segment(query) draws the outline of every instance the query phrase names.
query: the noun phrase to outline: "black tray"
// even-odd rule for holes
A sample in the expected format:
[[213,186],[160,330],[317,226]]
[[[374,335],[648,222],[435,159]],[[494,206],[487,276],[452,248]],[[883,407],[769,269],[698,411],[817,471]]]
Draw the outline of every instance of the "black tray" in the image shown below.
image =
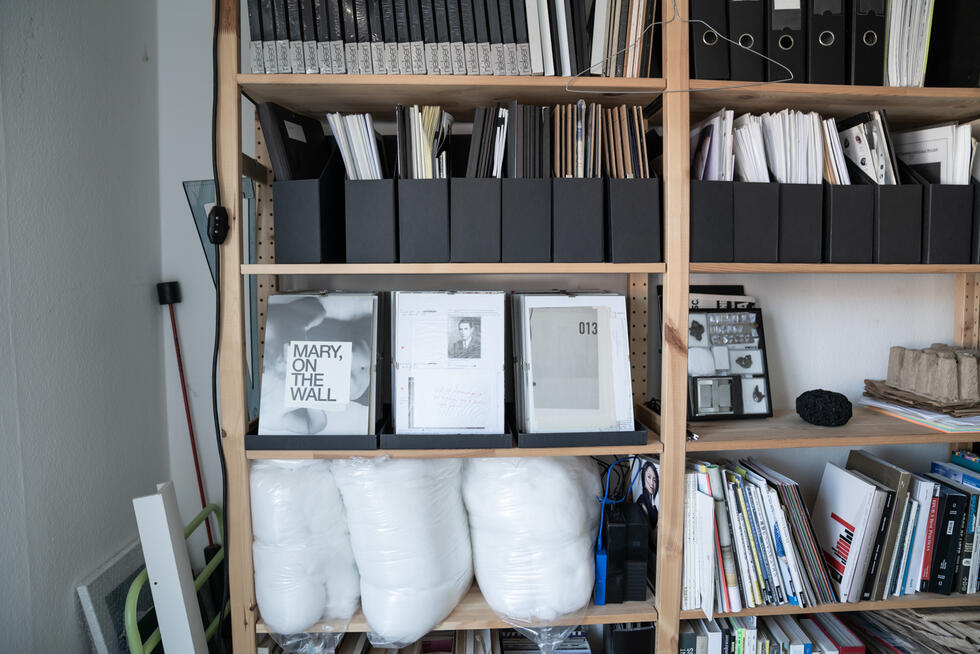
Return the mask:
[[642,446],[647,444],[647,429],[637,429],[633,431],[562,432],[532,433],[517,432],[517,448],[526,448],[582,447],[587,446],[624,446],[635,445]]
[[341,435],[270,435],[247,434],[245,438],[245,449],[253,451],[272,450],[378,450],[378,438],[377,434]]

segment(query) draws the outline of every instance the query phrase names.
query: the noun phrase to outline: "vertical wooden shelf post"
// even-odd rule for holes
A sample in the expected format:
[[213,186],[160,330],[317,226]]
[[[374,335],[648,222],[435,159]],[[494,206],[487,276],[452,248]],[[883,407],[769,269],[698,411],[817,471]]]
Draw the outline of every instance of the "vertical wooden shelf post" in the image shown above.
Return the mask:
[[[688,295],[689,277],[689,115],[688,13],[688,0],[676,0],[675,4],[663,1],[664,31],[664,69],[667,89],[663,100],[664,198],[664,237],[666,270],[663,297],[663,341],[661,399],[661,438],[663,445],[661,460],[656,592],[658,613],[656,648],[657,654],[670,654],[677,651],[680,613],[683,549],[684,476],[686,431]],[[674,6],[678,12],[671,21]]]
[[255,652],[255,606],[252,564],[248,474],[248,464],[244,450],[244,438],[247,422],[247,408],[245,386],[243,284],[240,268],[242,260],[241,123],[241,98],[237,81],[240,65],[240,0],[220,0],[217,52],[218,60],[217,160],[218,180],[223,205],[229,212],[230,230],[222,247],[219,276],[221,325],[219,358],[222,441],[227,473],[228,495],[225,509],[228,525],[226,556],[229,573],[233,651],[237,653]]

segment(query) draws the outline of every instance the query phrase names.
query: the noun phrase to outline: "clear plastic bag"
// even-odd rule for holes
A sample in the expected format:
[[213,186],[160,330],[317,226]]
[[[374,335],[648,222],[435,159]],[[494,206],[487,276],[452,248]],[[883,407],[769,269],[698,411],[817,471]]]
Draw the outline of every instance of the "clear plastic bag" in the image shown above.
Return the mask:
[[281,634],[271,634],[273,639],[288,654],[333,654],[344,636],[343,632],[329,632],[319,633]]
[[[343,504],[328,461],[265,460],[253,462],[250,479],[256,599],[261,617],[273,632],[299,635],[319,621],[327,631],[343,632],[359,603],[359,576],[354,562]],[[328,641],[315,634],[318,648]]]
[[460,491],[461,463],[458,459],[415,460],[349,459],[335,462],[334,472],[347,510],[352,543],[361,577],[361,598],[364,614],[373,632],[368,636],[375,647],[403,647],[415,642],[448,616],[472,584],[472,561],[468,525]]
[[599,515],[600,480],[594,468],[587,460],[572,457],[529,457],[525,458],[467,459],[463,468],[463,495],[469,517],[476,578],[489,605],[503,619],[537,644],[543,653],[552,651],[581,620],[590,600],[594,583],[594,547]]

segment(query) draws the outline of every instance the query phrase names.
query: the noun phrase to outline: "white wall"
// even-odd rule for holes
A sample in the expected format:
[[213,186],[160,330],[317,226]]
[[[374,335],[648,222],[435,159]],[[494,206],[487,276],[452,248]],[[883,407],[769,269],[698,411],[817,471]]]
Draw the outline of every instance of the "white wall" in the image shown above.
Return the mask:
[[137,535],[130,498],[150,492],[167,475],[166,444],[160,375],[163,341],[154,289],[160,270],[159,239],[155,4],[147,0],[82,0],[72,3],[0,0],[0,429],[0,579],[0,631],[5,652],[76,652],[84,649],[87,638],[77,619],[74,586]]

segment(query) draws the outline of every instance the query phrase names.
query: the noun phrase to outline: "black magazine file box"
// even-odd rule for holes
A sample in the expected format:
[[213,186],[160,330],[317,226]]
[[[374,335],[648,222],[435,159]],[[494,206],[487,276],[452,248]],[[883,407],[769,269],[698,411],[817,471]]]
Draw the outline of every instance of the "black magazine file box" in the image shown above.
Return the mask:
[[969,263],[971,259],[971,246],[973,231],[973,185],[959,185],[927,184],[923,186],[922,247],[922,264],[958,264]]
[[690,247],[691,261],[702,262],[734,262],[733,245],[733,182],[717,181],[691,180],[690,193]]
[[737,262],[766,263],[774,263],[778,261],[779,228],[779,185],[775,183],[762,183],[734,182],[733,187],[733,260]]
[[618,263],[645,262],[662,262],[660,191],[659,180],[655,178],[607,179],[606,186],[606,261]]
[[596,178],[557,178],[552,180],[552,253],[554,262],[603,262],[605,253],[604,240],[604,201],[603,180]]
[[550,178],[503,178],[501,182],[501,258],[502,262],[550,262],[552,258],[552,186]]
[[380,180],[347,180],[344,187],[346,230],[346,262],[351,263],[394,263],[398,261],[397,250],[396,190],[394,178]]
[[826,263],[872,263],[874,246],[874,226],[875,192],[873,185],[840,185],[824,184],[824,258]]
[[922,214],[922,186],[917,184],[901,184],[897,185],[874,185],[875,200],[873,262],[884,264],[916,264],[921,262]]
[[779,261],[783,263],[821,263],[822,259],[823,188],[822,184],[781,184],[779,202]]
[[449,179],[400,179],[397,184],[399,261],[405,263],[444,263],[450,261],[449,214]]
[[450,182],[450,258],[451,262],[499,262],[501,258],[501,180],[494,178],[452,178]]
[[273,181],[273,211],[275,242],[275,261],[281,264],[338,263],[345,262],[345,229],[343,191],[344,173],[338,158],[332,157],[318,179]]
[[980,264],[980,184],[975,179],[971,184],[973,188],[973,227],[971,257],[971,263]]

